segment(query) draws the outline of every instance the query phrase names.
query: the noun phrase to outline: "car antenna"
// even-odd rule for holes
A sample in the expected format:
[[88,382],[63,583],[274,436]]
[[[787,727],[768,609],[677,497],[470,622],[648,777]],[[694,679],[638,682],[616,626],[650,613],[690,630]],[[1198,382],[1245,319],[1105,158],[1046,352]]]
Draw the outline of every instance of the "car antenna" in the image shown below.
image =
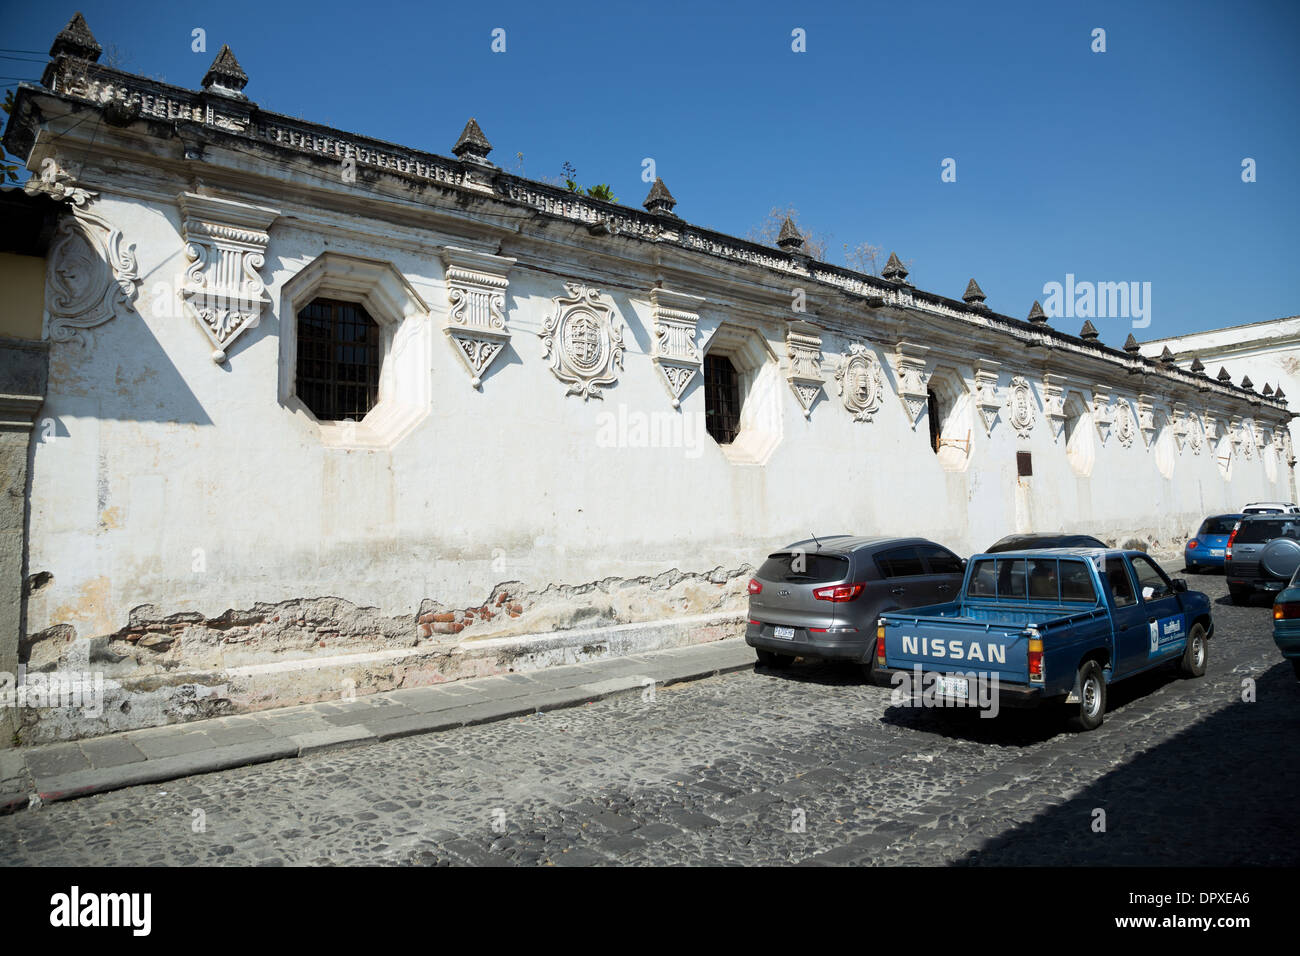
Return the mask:
[[810,532],[811,537],[815,541],[817,545],[817,549],[820,550],[820,541],[816,538],[815,533]]

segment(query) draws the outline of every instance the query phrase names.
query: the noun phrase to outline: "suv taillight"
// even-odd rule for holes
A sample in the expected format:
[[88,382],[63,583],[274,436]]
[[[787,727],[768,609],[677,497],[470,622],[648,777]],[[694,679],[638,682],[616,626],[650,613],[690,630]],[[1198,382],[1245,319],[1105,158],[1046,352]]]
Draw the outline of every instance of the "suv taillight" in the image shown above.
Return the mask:
[[1288,620],[1300,618],[1300,602],[1279,602],[1273,606],[1273,616],[1274,620]]
[[755,579],[751,578],[748,584],[748,593],[752,595],[762,593],[763,588],[761,583]]
[[816,599],[839,603],[849,602],[857,598],[863,590],[863,584],[846,585],[842,584],[828,587],[815,589],[813,593]]
[[1232,556],[1232,552],[1233,542],[1238,530],[1235,526],[1234,529],[1230,535],[1225,548],[1225,560],[1231,560]]

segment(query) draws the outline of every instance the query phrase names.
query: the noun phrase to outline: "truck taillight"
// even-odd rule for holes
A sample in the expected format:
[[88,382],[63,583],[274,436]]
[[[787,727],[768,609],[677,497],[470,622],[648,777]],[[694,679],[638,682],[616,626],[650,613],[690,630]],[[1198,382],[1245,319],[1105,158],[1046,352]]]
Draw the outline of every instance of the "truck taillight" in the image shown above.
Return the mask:
[[1032,632],[1028,645],[1028,673],[1030,682],[1039,683],[1044,682],[1043,643],[1036,633]]
[[1273,616],[1274,620],[1288,620],[1300,618],[1300,602],[1279,602],[1274,605],[1273,610]]
[[885,627],[883,624],[878,626],[876,644],[876,657],[878,666],[884,667],[886,663],[885,654]]
[[863,590],[863,584],[854,584],[852,585],[837,585],[823,588],[815,589],[813,593],[816,599],[839,603],[849,602],[857,598]]
[[748,584],[748,593],[752,595],[761,593],[763,589],[762,584],[755,579],[751,578]]
[[1228,539],[1225,550],[1225,560],[1230,560],[1232,557],[1232,549],[1234,540],[1237,533],[1237,528],[1234,528]]

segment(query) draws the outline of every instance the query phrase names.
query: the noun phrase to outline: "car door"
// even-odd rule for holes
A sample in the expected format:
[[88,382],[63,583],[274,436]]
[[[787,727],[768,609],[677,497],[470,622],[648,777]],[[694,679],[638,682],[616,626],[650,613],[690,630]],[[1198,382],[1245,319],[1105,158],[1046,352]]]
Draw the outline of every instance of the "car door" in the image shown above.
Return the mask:
[[1125,675],[1142,661],[1149,646],[1149,629],[1144,606],[1138,601],[1136,589],[1127,563],[1122,557],[1113,556],[1108,558],[1099,570],[1112,595],[1112,620],[1114,632],[1114,658],[1112,670],[1112,678]]
[[918,545],[916,550],[926,565],[925,586],[926,592],[932,595],[932,603],[947,603],[958,598],[964,576],[964,564],[960,557],[939,545]]
[[1187,641],[1187,627],[1185,617],[1171,580],[1155,562],[1145,555],[1133,555],[1130,559],[1137,584],[1138,601],[1143,608],[1148,632],[1147,646],[1143,652],[1136,649],[1131,669],[1136,669],[1181,654]]

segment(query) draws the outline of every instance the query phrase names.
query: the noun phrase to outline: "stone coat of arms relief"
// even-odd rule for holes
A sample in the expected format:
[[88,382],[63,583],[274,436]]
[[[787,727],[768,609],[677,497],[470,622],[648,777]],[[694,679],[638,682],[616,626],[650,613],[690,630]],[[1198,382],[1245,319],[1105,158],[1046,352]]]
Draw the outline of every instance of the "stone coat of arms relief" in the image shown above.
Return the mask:
[[581,283],[571,282],[564,285],[569,295],[554,298],[554,311],[539,334],[543,340],[545,358],[549,358],[553,374],[568,386],[566,394],[582,395],[584,401],[591,397],[603,398],[602,388],[616,382],[622,366],[624,348],[622,330],[615,325],[613,309],[602,301],[601,293]]

